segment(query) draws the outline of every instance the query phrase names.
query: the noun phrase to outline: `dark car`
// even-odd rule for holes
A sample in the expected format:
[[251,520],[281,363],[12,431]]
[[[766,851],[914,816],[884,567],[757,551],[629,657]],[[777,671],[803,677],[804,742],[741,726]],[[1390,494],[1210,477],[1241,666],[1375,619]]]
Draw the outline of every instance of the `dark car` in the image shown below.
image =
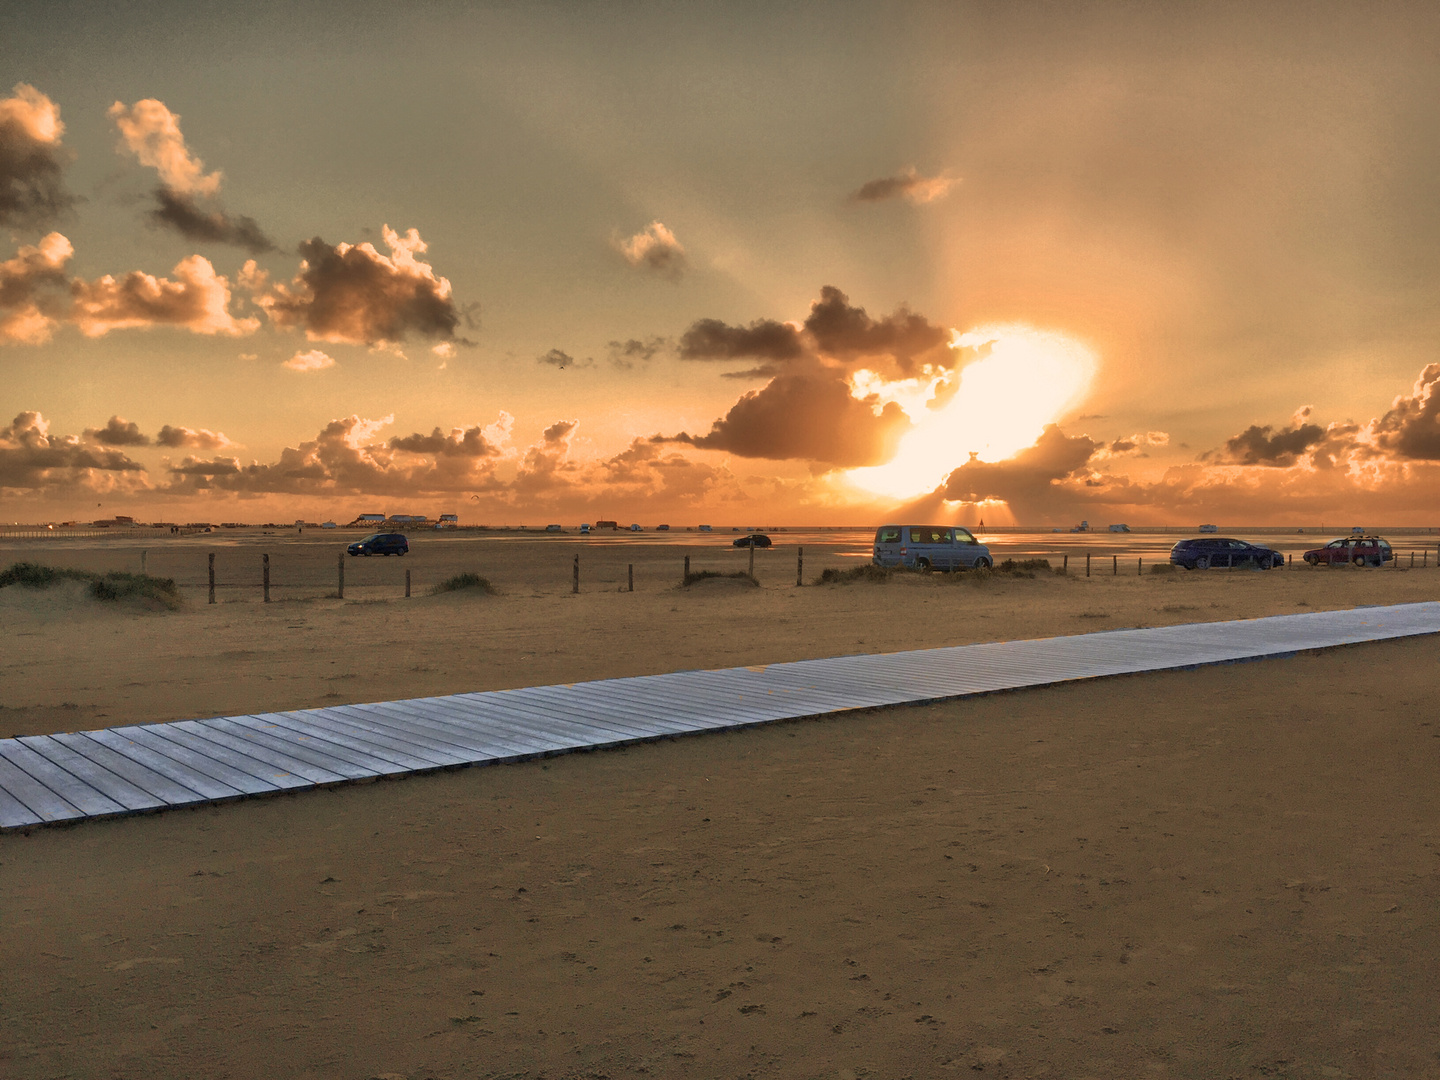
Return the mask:
[[1303,555],[1305,562],[1311,565],[1347,565],[1379,567],[1395,557],[1388,541],[1378,537],[1361,535],[1335,539],[1322,547],[1308,551]]
[[366,555],[405,555],[408,551],[408,541],[405,535],[400,533],[376,533],[349,545],[347,549],[349,555],[353,556]]
[[1235,538],[1206,537],[1183,540],[1173,546],[1170,555],[1170,563],[1189,569],[1208,569],[1214,567],[1234,567],[1249,564],[1265,569],[1282,566],[1286,562],[1283,554],[1271,548],[1251,544]]
[[772,541],[768,536],[762,533],[752,533],[746,536],[738,538],[732,542],[734,547],[741,548],[745,547],[760,548],[772,548]]

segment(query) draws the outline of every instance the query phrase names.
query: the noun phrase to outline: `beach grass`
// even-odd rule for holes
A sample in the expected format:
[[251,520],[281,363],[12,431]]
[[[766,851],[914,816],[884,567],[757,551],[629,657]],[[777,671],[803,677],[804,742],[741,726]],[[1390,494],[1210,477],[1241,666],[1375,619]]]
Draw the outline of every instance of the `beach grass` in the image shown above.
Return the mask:
[[430,591],[431,595],[472,590],[477,590],[486,594],[493,594],[495,591],[489,580],[473,572],[465,572],[453,576],[433,586]]
[[726,573],[708,570],[686,572],[680,587],[688,587],[709,580],[735,580],[754,587],[758,587],[759,583],[757,579],[747,572],[741,571]]
[[112,602],[128,599],[150,600],[170,610],[178,609],[182,602],[178,589],[173,579],[114,571],[103,574],[68,568],[57,568],[30,562],[16,562],[0,573],[0,588],[15,584],[36,590],[52,588],[66,581],[88,582],[88,592],[95,599]]

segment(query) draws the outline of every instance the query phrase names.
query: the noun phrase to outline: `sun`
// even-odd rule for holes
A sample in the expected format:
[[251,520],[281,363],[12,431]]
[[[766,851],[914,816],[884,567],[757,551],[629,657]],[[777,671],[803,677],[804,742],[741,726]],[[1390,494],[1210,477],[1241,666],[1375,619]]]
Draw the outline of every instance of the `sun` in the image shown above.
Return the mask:
[[867,492],[898,498],[912,498],[934,490],[952,470],[965,462],[972,453],[989,462],[1004,459],[1033,444],[1047,423],[1052,423],[1085,397],[1097,367],[1097,357],[1084,345],[1061,334],[1017,324],[986,326],[953,335],[952,349],[971,349],[982,355],[961,369],[958,388],[947,403],[932,408],[938,392],[946,388],[944,372],[922,379],[885,382],[869,371],[856,372],[852,382],[857,396],[877,395],[883,402],[896,401],[915,425],[903,438],[893,459],[884,465],[847,470],[845,480]]

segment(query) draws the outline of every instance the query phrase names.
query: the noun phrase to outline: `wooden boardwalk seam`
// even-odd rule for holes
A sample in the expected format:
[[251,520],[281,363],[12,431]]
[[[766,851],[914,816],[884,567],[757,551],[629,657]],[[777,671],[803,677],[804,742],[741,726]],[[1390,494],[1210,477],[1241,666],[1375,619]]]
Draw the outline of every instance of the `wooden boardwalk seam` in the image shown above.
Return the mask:
[[851,710],[943,700],[1069,681],[1265,658],[1373,641],[1440,633],[1440,601],[1175,626],[658,675],[273,713],[130,726],[0,740],[0,831],[121,815],[434,770],[500,762]]

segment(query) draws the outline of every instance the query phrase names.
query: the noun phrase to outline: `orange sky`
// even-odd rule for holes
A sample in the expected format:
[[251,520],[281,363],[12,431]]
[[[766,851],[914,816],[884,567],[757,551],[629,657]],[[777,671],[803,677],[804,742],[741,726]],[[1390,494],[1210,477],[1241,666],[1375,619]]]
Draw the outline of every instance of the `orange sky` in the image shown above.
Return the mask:
[[1440,17],[1430,5],[964,5],[723,5],[707,11],[646,5],[254,5],[233,13],[160,3],[140,14],[23,2],[0,11],[0,58],[15,81],[0,107],[0,519],[347,520],[364,511],[443,513],[492,524],[579,520],[862,523],[899,513],[1060,526],[1074,521],[1433,524],[1440,487],[1440,225],[1437,221]]

